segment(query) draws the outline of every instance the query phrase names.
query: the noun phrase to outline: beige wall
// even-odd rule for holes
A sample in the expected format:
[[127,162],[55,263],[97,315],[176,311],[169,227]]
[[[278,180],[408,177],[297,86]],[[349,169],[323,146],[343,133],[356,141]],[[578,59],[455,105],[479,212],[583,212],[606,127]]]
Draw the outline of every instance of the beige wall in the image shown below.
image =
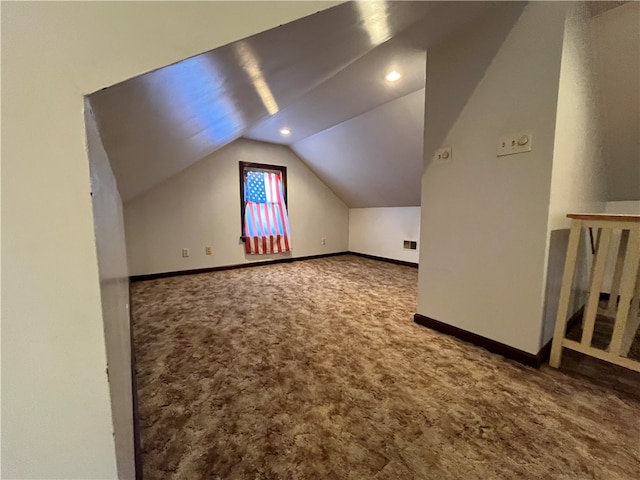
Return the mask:
[[[425,133],[425,169],[422,182],[421,242],[418,299],[418,313],[532,353],[539,351],[541,340],[551,171],[554,146],[555,121],[566,3],[533,2],[526,4],[503,4],[492,14],[467,27],[466,31],[428,51]],[[532,152],[502,157],[496,157],[499,135],[529,129],[533,135]],[[447,163],[434,164],[430,161],[435,150],[445,144],[453,147],[453,160]]]
[[[597,70],[594,57],[589,13],[585,4],[581,2],[575,2],[571,6],[566,19],[560,72],[549,210],[549,235],[544,325],[542,343],[549,341],[553,335],[568,240],[570,222],[566,217],[566,213],[585,212],[598,213],[604,211],[607,194],[606,175],[603,146],[604,119],[601,110]],[[585,303],[592,254],[585,233],[579,252],[578,266],[570,312],[575,312]]]
[[90,194],[89,171],[83,109],[83,95],[141,73],[273,27],[333,5],[329,2],[76,2],[58,3],[2,2],[2,10],[2,362],[2,444],[1,473],[3,478],[94,479],[116,478],[116,465],[106,366],[105,346]]
[[[617,248],[619,245],[621,233],[615,230],[614,229],[611,240],[611,244],[607,261],[607,267],[604,278],[602,292],[610,292],[611,285],[613,278],[613,270],[612,265],[614,265],[617,257]],[[640,215],[640,200],[636,201],[610,201],[606,203],[604,212],[614,214],[623,214]]]
[[605,213],[622,214],[627,214],[640,215],[640,200],[636,201],[610,201],[606,203],[605,208]]
[[87,141],[90,169],[93,212],[100,285],[100,292],[104,329],[112,417],[118,478],[135,478],[131,359],[130,323],[129,316],[129,283],[121,199],[108,157],[104,149],[88,100],[85,104],[85,114],[87,133]]
[[603,133],[605,120],[602,114],[597,77],[590,32],[589,14],[584,3],[576,2],[571,5],[565,26],[559,82],[550,197],[549,204],[549,228],[553,230],[561,228],[568,228],[570,223],[566,216],[569,211],[603,212],[607,196],[606,173],[603,153]]
[[606,121],[604,126],[605,150],[608,166],[607,174],[608,192],[608,201],[625,201],[640,200],[640,2],[632,1],[610,9],[592,19],[593,49],[597,57],[596,67],[599,79],[602,110]]
[[[264,255],[246,255],[239,239],[241,232],[239,178],[239,161],[283,165],[287,167],[288,205],[292,242],[292,257],[298,257],[348,250],[348,208],[288,147],[244,139],[240,139],[207,157],[154,188],[126,203],[125,208],[126,235],[129,258],[130,274],[135,275],[237,264],[289,256],[284,254]],[[189,258],[182,258],[182,248],[190,248]],[[205,255],[205,246],[212,246],[212,255]]]
[[[349,251],[357,252],[387,258],[417,263],[419,259],[420,237],[420,207],[383,207],[379,208],[349,208]],[[404,249],[403,244],[404,240],[417,241],[419,247],[415,250]]]

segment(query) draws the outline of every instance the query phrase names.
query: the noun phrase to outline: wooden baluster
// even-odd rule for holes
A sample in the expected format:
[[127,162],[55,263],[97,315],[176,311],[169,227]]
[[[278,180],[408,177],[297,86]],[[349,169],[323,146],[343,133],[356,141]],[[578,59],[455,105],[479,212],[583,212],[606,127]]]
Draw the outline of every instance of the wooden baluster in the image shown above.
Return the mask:
[[581,342],[583,346],[588,347],[591,345],[601,290],[603,282],[612,231],[612,228],[604,227],[597,250],[592,271],[588,299],[583,318],[583,325],[584,325]]
[[628,356],[629,351],[640,326],[640,268],[638,268],[638,273],[636,283],[635,295],[632,302],[629,314],[627,328],[623,337],[621,348],[621,356]]
[[563,276],[558,309],[549,363],[552,367],[557,368],[560,366],[562,351],[562,342],[564,341],[569,306],[578,251],[579,244],[582,231],[582,221],[574,219],[572,222],[565,261]]
[[626,254],[629,235],[629,230],[623,229],[621,233],[616,263],[611,287],[610,296],[608,303],[607,314],[612,316],[615,315],[617,304],[624,261]]
[[620,355],[623,338],[627,325],[631,303],[634,294],[640,262],[640,229],[636,229],[630,235],[629,243],[622,274],[620,289],[620,298],[614,324],[614,328],[609,348],[609,352],[616,355]]
[[[592,259],[590,271],[589,276],[589,280],[590,282],[594,275],[595,264],[596,266],[595,258],[598,251],[601,239],[602,228],[596,228],[596,233],[595,246],[592,237],[591,241],[592,255]],[[581,317],[580,322],[580,326],[582,330],[584,330],[585,324],[585,316],[583,311],[582,319]],[[593,228],[589,226],[590,237],[592,234]]]

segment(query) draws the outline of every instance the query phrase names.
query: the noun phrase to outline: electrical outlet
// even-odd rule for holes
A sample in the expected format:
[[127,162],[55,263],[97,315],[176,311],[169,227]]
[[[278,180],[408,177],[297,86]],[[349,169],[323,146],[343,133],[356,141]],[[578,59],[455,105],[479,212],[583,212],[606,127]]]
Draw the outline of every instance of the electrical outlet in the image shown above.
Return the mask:
[[326,240],[327,239],[323,238],[321,240],[322,245],[325,245],[326,244]]
[[185,257],[189,257],[189,249],[187,248],[183,248],[182,251],[182,257],[187,258]]
[[206,246],[205,249],[205,254],[207,255],[211,255],[212,253],[212,247],[210,246]]

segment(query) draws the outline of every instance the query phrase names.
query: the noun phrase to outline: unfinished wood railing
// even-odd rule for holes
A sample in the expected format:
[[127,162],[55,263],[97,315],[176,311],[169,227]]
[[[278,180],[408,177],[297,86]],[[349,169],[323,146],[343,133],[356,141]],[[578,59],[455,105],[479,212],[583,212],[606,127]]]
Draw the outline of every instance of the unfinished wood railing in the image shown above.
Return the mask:
[[[568,218],[572,219],[557,316],[550,359],[550,365],[557,368],[560,364],[563,347],[615,364],[640,372],[640,362],[627,357],[640,323],[640,216],[633,215],[581,214],[568,214]],[[598,232],[593,263],[591,267],[589,290],[582,320],[582,336],[580,342],[565,338],[568,312],[574,280],[579,243],[583,228],[590,228]],[[613,329],[607,350],[592,347],[592,343],[597,314],[607,315],[614,318]],[[609,251],[612,246],[616,251],[610,294],[607,307],[599,310],[601,295]],[[620,240],[617,245],[611,245],[613,231],[620,231]]]

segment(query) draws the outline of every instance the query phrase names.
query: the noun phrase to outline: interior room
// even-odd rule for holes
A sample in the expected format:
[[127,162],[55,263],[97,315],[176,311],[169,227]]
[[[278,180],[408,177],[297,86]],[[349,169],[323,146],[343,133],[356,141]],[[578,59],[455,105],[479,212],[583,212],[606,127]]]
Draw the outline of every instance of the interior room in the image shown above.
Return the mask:
[[2,478],[236,479],[317,478],[390,479],[635,478],[640,470],[640,5],[634,2],[152,2],[2,3]]

